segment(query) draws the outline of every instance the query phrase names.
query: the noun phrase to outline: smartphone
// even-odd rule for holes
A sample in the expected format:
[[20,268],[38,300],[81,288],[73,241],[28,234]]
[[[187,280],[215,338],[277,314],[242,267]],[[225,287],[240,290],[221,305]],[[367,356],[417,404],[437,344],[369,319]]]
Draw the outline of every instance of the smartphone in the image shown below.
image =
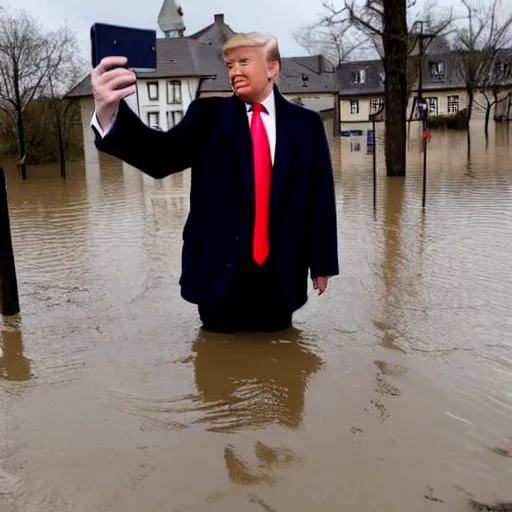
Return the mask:
[[156,43],[156,30],[144,29],[100,23],[94,23],[91,28],[91,38],[92,66],[96,67],[103,58],[110,56],[125,56],[128,60],[126,67],[138,72],[155,72],[157,66]]

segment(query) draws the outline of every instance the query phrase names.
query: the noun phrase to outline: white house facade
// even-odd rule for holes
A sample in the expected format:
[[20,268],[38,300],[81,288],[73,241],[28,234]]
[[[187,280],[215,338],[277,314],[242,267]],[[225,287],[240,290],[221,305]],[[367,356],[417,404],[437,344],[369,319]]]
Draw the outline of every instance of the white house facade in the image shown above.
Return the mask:
[[142,79],[137,81],[137,92],[138,114],[142,121],[153,129],[168,130],[180,122],[188,108],[190,104],[196,96],[199,84],[199,77],[192,77],[190,78],[162,78],[153,80],[149,79]]

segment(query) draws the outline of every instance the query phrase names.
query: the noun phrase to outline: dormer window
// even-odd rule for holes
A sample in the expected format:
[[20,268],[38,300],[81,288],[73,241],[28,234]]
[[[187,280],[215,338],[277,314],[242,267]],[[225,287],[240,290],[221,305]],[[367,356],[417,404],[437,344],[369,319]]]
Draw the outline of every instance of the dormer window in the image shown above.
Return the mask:
[[500,78],[504,78],[508,77],[511,73],[511,67],[509,63],[503,62],[502,63],[501,61],[496,63],[495,68],[495,72],[497,77]]
[[432,80],[436,81],[440,81],[444,80],[445,76],[444,63],[443,61],[431,61],[427,64],[429,64],[430,72],[430,76]]
[[362,69],[363,70],[352,71],[351,74],[351,84],[364,84],[366,80],[366,70]]

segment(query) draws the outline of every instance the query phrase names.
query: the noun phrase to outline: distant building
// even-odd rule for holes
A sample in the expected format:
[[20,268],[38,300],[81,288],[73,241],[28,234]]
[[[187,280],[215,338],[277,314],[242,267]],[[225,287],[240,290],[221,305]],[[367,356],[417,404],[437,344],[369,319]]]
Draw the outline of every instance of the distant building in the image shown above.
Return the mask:
[[[338,67],[338,74],[340,105],[340,120],[342,129],[353,123],[369,123],[369,115],[379,110],[384,101],[385,74],[381,60],[347,62]],[[422,68],[422,96],[427,102],[429,115],[455,114],[467,107],[468,99],[465,84],[457,65],[456,56],[452,53],[437,53],[428,53],[423,57]],[[494,76],[492,85],[499,94],[512,88],[512,51],[505,50],[497,55],[493,70]],[[418,57],[414,55],[408,60],[410,91],[407,110],[409,119],[417,119],[416,102],[419,89]],[[488,103],[482,94],[477,93],[473,107],[473,118],[481,118],[486,111],[482,108]],[[492,114],[498,116],[508,102],[501,102]]]

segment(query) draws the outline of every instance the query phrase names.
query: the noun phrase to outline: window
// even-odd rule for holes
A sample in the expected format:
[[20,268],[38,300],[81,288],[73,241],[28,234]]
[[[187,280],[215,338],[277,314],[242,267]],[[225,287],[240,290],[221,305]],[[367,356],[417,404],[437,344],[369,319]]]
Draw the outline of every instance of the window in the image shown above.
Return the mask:
[[158,100],[158,82],[148,82],[147,85],[148,92],[148,96],[149,100]]
[[[434,115],[438,114],[438,98],[436,97],[425,97],[421,99],[426,105],[426,110],[428,114],[434,114]],[[420,111],[419,99],[417,96],[416,99],[416,112],[419,117]]]
[[450,113],[458,113],[459,111],[459,96],[448,96],[447,101],[447,112]]
[[380,79],[380,83],[383,84],[385,84],[385,72],[380,72],[379,75]]
[[351,74],[351,83],[354,84],[363,84],[365,83],[366,73],[364,69],[363,70],[353,71]]
[[495,68],[495,74],[498,79],[502,79],[507,78],[510,76],[511,72],[511,67],[509,63],[499,61],[499,62],[496,63]]
[[159,112],[149,112],[147,113],[148,125],[149,127],[155,129],[160,129],[160,125]]
[[382,98],[375,98],[370,100],[370,113],[373,114],[378,112],[384,104],[384,99]]
[[444,62],[442,61],[431,61],[427,64],[429,64],[430,74],[431,79],[433,80],[440,81],[444,80]]
[[167,86],[167,104],[181,104],[182,102],[181,85],[181,81],[168,81]]
[[428,113],[430,114],[434,114],[434,115],[438,114],[438,98],[436,97],[432,97],[424,99],[427,101]]
[[350,114],[352,115],[359,114],[359,101],[357,100],[353,100],[351,101],[350,102]]
[[167,117],[167,125],[169,129],[176,125],[182,120],[183,116],[183,111],[179,110],[181,111],[169,111],[166,113]]

